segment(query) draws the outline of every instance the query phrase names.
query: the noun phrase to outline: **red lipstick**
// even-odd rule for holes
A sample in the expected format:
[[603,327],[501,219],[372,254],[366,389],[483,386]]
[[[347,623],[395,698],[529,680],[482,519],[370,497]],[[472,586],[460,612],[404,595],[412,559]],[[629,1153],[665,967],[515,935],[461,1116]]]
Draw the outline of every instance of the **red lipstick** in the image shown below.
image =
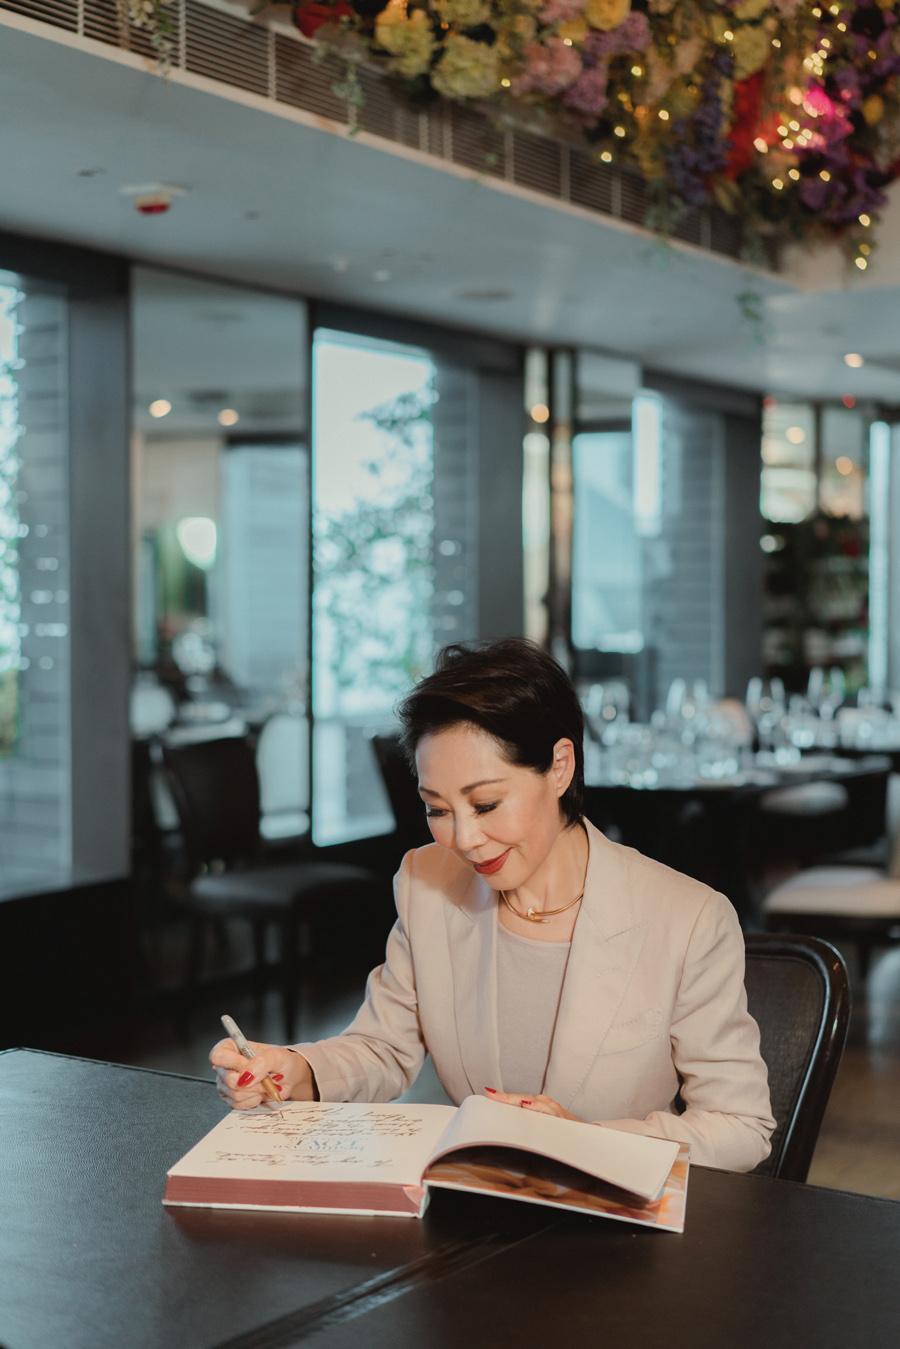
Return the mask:
[[501,869],[510,854],[511,849],[507,849],[504,853],[495,858],[482,863],[473,863],[475,870],[480,874],[486,875],[495,873]]

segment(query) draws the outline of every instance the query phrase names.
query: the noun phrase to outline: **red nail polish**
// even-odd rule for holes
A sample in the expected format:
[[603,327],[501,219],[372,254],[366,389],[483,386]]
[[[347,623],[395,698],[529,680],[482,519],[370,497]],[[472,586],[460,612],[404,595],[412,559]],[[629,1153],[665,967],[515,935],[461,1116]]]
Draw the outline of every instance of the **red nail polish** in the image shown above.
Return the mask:
[[279,1082],[283,1080],[283,1074],[277,1073],[273,1073],[275,1074],[271,1074],[272,1080],[276,1082]]
[[254,1076],[250,1071],[245,1071],[239,1078],[237,1084],[237,1088],[242,1088],[247,1086],[254,1080]]
[[492,1094],[496,1094],[496,1089],[489,1087],[485,1087],[484,1089],[486,1093]]
[[530,1100],[522,1100],[521,1103],[522,1106],[530,1106],[533,1102]]

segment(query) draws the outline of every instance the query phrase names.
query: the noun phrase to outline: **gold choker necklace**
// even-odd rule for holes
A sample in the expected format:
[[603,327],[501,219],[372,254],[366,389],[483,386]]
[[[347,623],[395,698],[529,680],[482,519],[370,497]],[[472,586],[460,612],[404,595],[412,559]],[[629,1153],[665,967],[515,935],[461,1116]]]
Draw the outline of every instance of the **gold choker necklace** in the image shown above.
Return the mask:
[[583,897],[584,889],[571,901],[565,905],[554,909],[537,910],[531,905],[524,914],[514,907],[504,890],[500,890],[501,899],[509,910],[517,917],[536,923],[545,923],[551,918],[565,912],[576,905]]

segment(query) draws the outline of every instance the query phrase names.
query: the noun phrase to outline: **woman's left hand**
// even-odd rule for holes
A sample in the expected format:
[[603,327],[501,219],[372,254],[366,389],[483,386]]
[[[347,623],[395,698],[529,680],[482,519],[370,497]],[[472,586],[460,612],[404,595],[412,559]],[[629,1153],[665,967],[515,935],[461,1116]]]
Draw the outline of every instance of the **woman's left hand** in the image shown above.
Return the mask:
[[534,1113],[540,1113],[576,1121],[578,1117],[570,1113],[555,1100],[545,1095],[532,1095],[517,1093],[510,1093],[485,1088],[486,1093],[489,1099],[528,1110]]

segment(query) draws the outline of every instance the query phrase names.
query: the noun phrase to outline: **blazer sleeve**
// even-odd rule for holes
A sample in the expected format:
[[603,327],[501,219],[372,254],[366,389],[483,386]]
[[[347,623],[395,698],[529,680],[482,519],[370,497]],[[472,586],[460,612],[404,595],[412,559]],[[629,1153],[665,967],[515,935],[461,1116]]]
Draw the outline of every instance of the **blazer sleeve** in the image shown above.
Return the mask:
[[372,971],[367,982],[365,1000],[352,1022],[341,1034],[315,1042],[290,1046],[306,1058],[314,1074],[321,1101],[372,1102],[393,1100],[411,1086],[421,1069],[426,1051],[419,1019],[414,967],[408,932],[408,920],[414,851],[406,855],[394,880],[394,894],[398,917],[388,937],[384,963]]
[[750,1171],[770,1154],[770,1135],[776,1126],[771,1111],[767,1069],[759,1050],[759,1028],[748,1012],[744,980],[745,954],[743,937],[735,911],[726,897],[711,891],[695,922],[687,948],[670,1031],[673,1061],[680,1080],[684,1114],[656,1110],[641,1120],[609,1120],[596,1122],[618,1130],[651,1135],[690,1144],[692,1162],[721,1169]]

